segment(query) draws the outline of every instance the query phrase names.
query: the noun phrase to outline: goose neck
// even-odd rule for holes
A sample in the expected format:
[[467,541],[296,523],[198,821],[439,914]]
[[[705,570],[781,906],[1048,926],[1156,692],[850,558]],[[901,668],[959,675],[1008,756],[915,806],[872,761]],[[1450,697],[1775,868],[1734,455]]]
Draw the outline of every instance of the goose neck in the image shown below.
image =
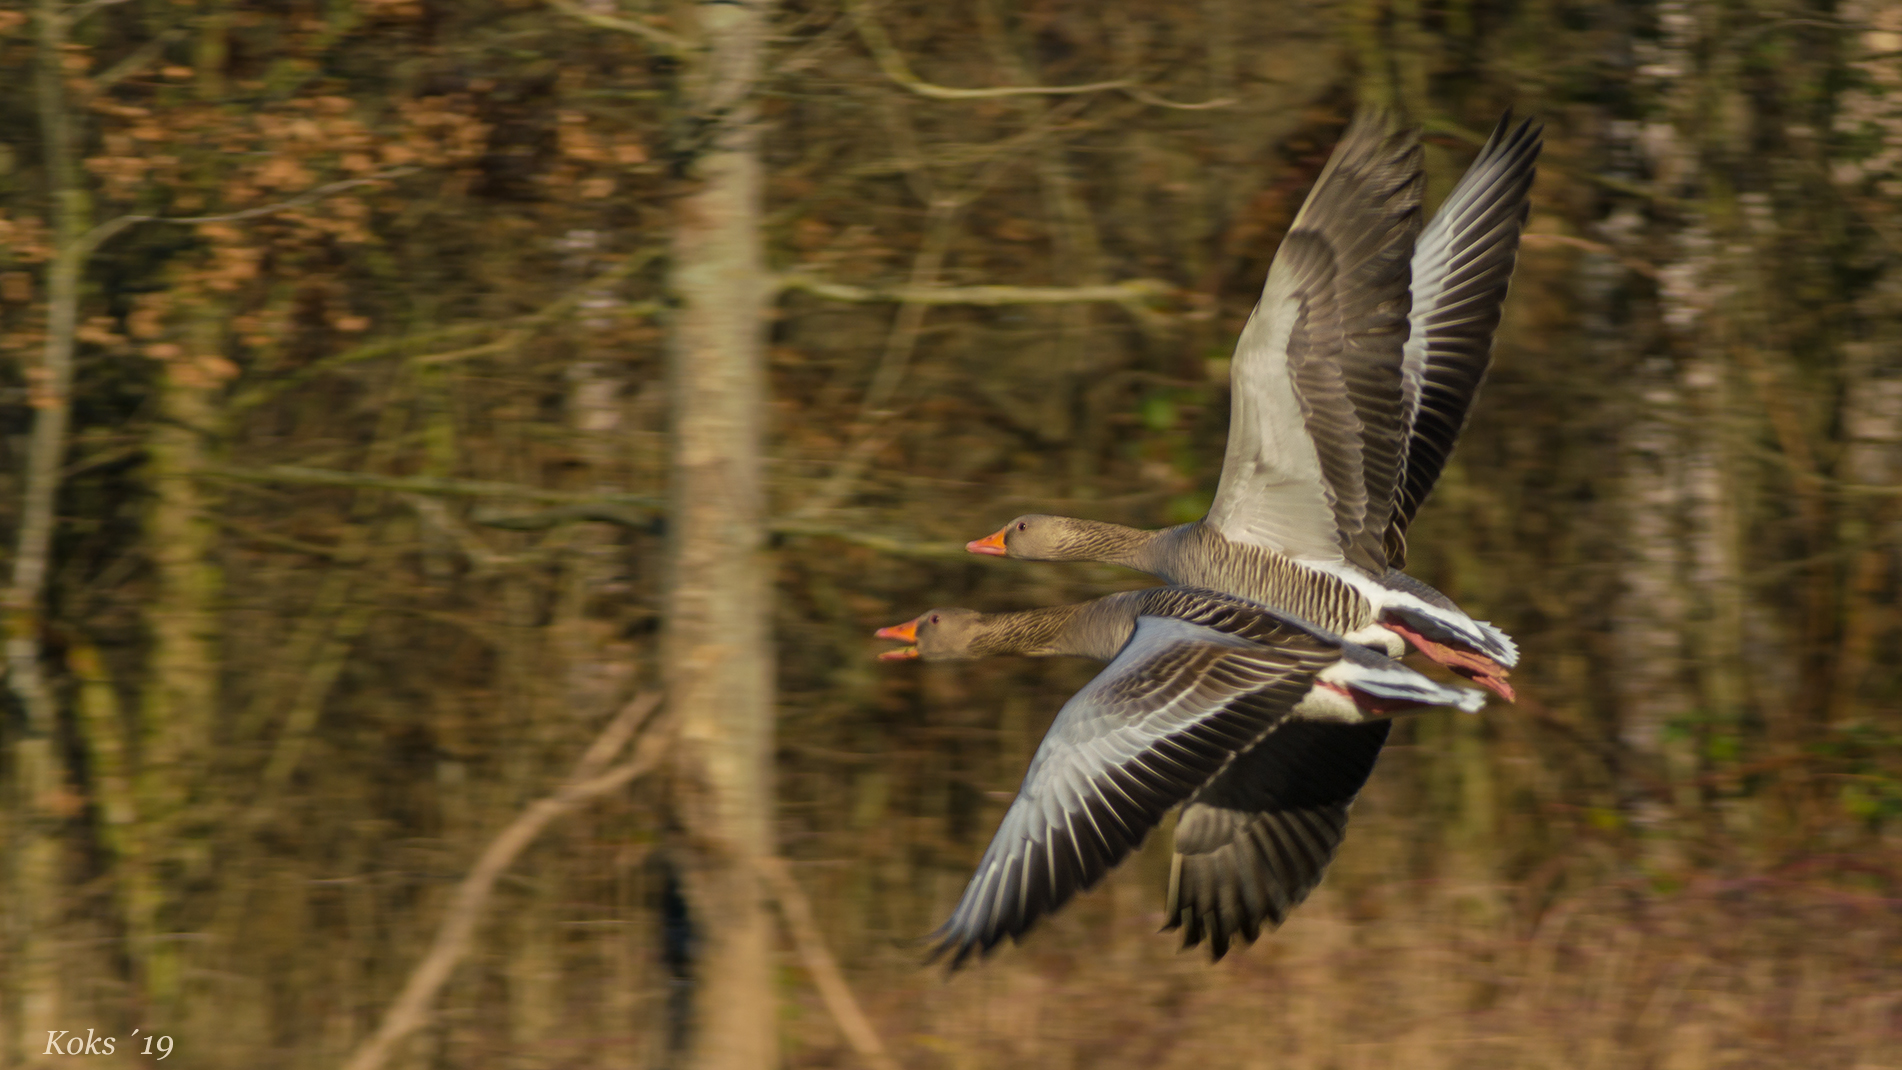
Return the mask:
[[1166,578],[1173,570],[1182,533],[1189,525],[1153,530],[1145,530],[1114,525],[1105,527],[1102,554],[1098,560]]
[[1079,606],[1070,605],[988,615],[981,633],[972,644],[974,656],[1006,654],[1037,656],[1051,656],[1084,653],[1075,634]]

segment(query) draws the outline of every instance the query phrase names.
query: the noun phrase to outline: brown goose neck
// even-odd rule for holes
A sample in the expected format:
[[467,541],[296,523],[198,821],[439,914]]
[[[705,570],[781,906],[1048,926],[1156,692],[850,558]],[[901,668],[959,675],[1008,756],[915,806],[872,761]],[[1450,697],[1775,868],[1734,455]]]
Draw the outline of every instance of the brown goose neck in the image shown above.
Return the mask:
[[1097,530],[1098,547],[1093,559],[1157,575],[1172,555],[1172,549],[1187,525],[1162,529],[1146,530],[1106,523]]
[[1075,644],[1067,639],[1081,606],[1068,605],[986,615],[981,628],[971,642],[971,654],[978,657],[1002,654],[1045,656],[1082,653],[1069,647]]

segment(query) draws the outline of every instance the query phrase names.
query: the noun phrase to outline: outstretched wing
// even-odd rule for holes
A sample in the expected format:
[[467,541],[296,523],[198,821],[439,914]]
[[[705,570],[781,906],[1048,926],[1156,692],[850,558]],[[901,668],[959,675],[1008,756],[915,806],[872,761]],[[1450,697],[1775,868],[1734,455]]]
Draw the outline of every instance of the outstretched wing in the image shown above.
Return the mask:
[[1356,723],[1294,719],[1286,722],[1237,759],[1186,805],[1176,827],[1166,928],[1182,928],[1185,948],[1208,940],[1213,957],[1220,960],[1234,940],[1253,942],[1263,926],[1278,927],[1318,884],[1343,838],[1350,808],[1371,773],[1390,730],[1391,720]]
[[1006,936],[1016,938],[1083,888],[1088,888],[1135,849],[1163,815],[1213,779],[1231,760],[1281,723],[1312,685],[1313,676],[1339,657],[1339,646],[1305,635],[1275,647],[1260,646],[1211,628],[1171,618],[1143,616],[1118,656],[1062,708],[1034,757],[1022,785],[952,916],[934,935],[938,954],[950,954],[953,969],[975,951],[988,951]]
[[1542,143],[1542,128],[1528,119],[1513,127],[1509,111],[1418,240],[1412,263],[1412,308],[1403,368],[1408,434],[1403,475],[1386,542],[1390,566],[1404,565],[1406,528],[1435,485],[1466,422],[1490,364],[1492,346],[1529,209],[1529,196]]
[[1238,343],[1232,367],[1231,421],[1222,477],[1207,521],[1230,541],[1268,546],[1302,559],[1346,560],[1378,576],[1386,568],[1383,545],[1402,468],[1406,425],[1401,366],[1408,329],[1410,267],[1423,183],[1421,152],[1413,133],[1394,133],[1385,114],[1363,112],[1349,128],[1276,254],[1260,299]]

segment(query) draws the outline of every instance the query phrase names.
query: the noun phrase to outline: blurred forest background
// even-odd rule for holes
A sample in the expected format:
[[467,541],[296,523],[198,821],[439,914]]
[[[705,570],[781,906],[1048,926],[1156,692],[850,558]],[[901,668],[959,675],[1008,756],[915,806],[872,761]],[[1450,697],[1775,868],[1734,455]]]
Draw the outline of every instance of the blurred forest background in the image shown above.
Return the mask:
[[[146,1064],[128,1033],[170,1035],[186,1067],[741,1067],[1902,1067],[1902,4],[1892,0],[789,1],[692,5],[643,0],[39,0],[0,15],[0,532],[6,533],[4,1064],[42,1064],[48,1029],[119,1036],[115,1065]],[[1450,471],[1413,530],[1411,569],[1519,639],[1518,705],[1407,719],[1380,764],[1329,879],[1283,930],[1213,967],[1160,934],[1166,836],[1026,941],[949,980],[919,966],[919,938],[946,916],[1053,712],[1095,669],[1080,663],[878,664],[870,631],[938,604],[1000,609],[1086,598],[1146,581],[1115,569],[974,559],[960,547],[1022,511],[1064,512],[1150,526],[1199,517],[1216,483],[1227,417],[1226,359],[1284,229],[1355,106],[1394,103],[1427,130],[1431,201],[1444,195],[1504,108],[1543,119],[1548,141],[1493,374]],[[711,975],[702,951],[732,948],[764,1037],[748,1057],[697,1052],[748,1030],[682,1026]],[[769,883],[709,915],[704,856],[729,818]],[[711,439],[674,425],[695,382],[712,392]],[[757,320],[764,382],[747,379]],[[764,434],[756,487],[744,454]]]

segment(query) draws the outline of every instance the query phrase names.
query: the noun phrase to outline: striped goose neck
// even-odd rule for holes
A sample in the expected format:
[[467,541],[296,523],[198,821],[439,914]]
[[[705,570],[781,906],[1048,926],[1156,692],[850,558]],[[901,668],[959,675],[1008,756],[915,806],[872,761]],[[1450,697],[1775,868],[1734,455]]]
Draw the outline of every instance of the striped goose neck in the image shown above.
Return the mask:
[[1080,605],[1067,605],[985,615],[981,626],[971,638],[969,653],[972,657],[1003,655],[1049,656],[1088,653],[1076,648],[1082,641],[1077,635]]
[[1012,554],[1026,560],[1061,561],[1096,561],[1151,571],[1145,564],[1158,540],[1165,532],[1139,529],[1111,522],[1069,517],[1036,517],[1036,527],[1026,536],[1016,536],[1011,544]]
[[1211,529],[1195,524],[1196,529],[1173,553],[1174,567],[1162,575],[1168,582],[1209,588],[1253,601],[1327,630],[1345,635],[1373,623],[1375,611],[1367,597],[1338,576],[1310,567],[1274,549],[1232,542]]

